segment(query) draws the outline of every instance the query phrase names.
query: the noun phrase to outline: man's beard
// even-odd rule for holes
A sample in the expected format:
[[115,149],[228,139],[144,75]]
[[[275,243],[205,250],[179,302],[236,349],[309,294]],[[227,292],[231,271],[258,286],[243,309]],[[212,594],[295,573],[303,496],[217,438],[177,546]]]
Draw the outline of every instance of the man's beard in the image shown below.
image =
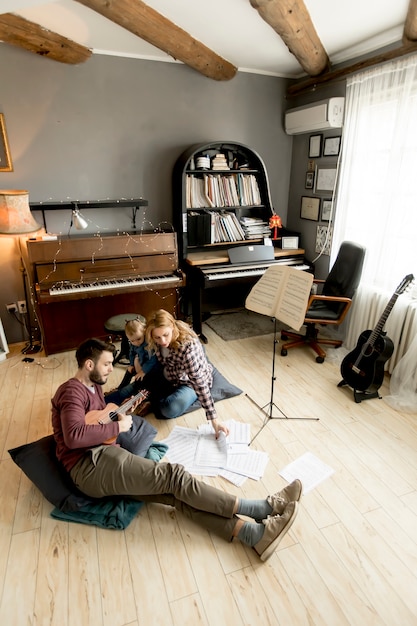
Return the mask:
[[89,377],[91,382],[99,385],[103,385],[107,382],[107,378],[105,379],[101,376],[99,374],[96,369],[95,367],[94,370],[91,372]]

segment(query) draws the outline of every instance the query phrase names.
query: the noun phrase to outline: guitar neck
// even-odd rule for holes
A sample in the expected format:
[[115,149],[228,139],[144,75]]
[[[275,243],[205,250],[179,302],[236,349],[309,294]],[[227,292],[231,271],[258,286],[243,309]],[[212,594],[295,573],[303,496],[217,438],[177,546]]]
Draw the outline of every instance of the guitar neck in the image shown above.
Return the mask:
[[399,295],[400,294],[394,293],[386,307],[378,322],[376,326],[372,332],[369,338],[368,344],[373,346],[375,342],[378,338],[382,332],[386,321]]
[[372,347],[378,338],[382,332],[385,323],[397,299],[408,287],[414,280],[413,274],[409,274],[404,278],[398,286],[387,305],[377,324],[375,328],[372,332],[368,340],[367,345]]
[[117,421],[117,415],[121,414],[125,414],[137,401],[147,396],[147,391],[142,390],[122,405],[116,410],[112,411],[110,415],[112,421]]

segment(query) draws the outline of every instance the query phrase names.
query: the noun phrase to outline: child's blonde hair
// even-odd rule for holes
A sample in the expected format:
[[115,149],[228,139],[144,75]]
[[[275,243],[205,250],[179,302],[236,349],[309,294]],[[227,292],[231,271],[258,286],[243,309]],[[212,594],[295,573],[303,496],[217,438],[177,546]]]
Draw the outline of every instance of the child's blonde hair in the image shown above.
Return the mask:
[[139,333],[141,333],[144,337],[146,328],[146,320],[143,316],[139,315],[134,319],[126,321],[125,328],[125,333],[127,337],[131,337]]

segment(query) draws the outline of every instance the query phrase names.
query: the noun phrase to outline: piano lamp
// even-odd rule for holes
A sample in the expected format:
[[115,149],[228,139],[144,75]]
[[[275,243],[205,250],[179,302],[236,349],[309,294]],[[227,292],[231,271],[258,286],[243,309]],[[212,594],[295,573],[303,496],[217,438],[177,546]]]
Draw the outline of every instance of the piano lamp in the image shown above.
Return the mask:
[[[11,235],[21,235],[34,232],[43,228],[36,222],[31,213],[29,203],[29,195],[27,190],[0,190],[0,234]],[[37,352],[41,349],[41,345],[37,345],[33,343],[31,319],[30,314],[30,308],[28,305],[27,310],[27,330],[29,337],[29,343],[23,348],[22,352],[26,354]],[[26,283],[26,272],[21,254],[23,284],[26,304],[28,302],[28,295]]]
[[73,209],[72,214],[72,223],[77,230],[84,230],[88,227],[88,223],[87,221],[79,211],[78,207],[77,206]]

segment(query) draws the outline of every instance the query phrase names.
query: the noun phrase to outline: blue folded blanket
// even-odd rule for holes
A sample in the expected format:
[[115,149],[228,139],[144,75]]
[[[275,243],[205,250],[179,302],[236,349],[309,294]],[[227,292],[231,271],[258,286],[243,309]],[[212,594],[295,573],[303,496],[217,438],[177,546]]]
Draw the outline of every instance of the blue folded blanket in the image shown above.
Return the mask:
[[144,504],[140,501],[129,500],[125,498],[112,498],[110,499],[102,500],[96,504],[89,504],[75,511],[62,511],[55,507],[51,512],[51,516],[56,519],[63,521],[80,523],[97,526],[103,528],[121,530],[125,529],[130,523]]

